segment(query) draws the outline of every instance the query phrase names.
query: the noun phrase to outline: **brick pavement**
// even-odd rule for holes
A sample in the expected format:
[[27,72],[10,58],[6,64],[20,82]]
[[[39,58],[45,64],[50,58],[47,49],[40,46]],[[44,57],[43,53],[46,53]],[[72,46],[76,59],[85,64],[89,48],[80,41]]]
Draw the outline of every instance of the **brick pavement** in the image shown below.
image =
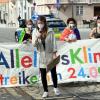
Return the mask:
[[[84,82],[86,83],[71,83],[63,84],[59,85],[60,90],[62,94],[60,97],[56,97],[54,96],[53,87],[51,86],[49,86],[49,98],[45,99],[48,100],[100,100],[100,84],[96,83],[90,83]],[[27,92],[25,93],[27,93],[31,96],[35,98],[37,100],[41,100],[39,99],[43,100],[43,98],[41,98],[41,96],[43,92],[43,90],[41,86],[37,87],[39,86],[35,86],[31,87],[26,87],[21,89]],[[88,99],[83,99],[86,98]]]
[[12,88],[6,88],[8,87],[4,88],[1,88],[0,91],[0,100],[33,100],[33,99],[30,95],[25,92],[19,87],[17,88],[18,87],[14,88],[16,87]]
[[[46,100],[100,100],[100,84],[94,83],[68,83],[64,84],[60,84],[59,87],[60,90],[62,95],[57,97],[54,95],[53,88],[52,86],[49,86],[49,97],[45,99]],[[0,100],[44,100],[41,96],[42,96],[43,90],[43,89],[41,85],[39,87],[39,84],[36,84],[32,86],[21,87],[7,88],[1,88],[0,91]]]

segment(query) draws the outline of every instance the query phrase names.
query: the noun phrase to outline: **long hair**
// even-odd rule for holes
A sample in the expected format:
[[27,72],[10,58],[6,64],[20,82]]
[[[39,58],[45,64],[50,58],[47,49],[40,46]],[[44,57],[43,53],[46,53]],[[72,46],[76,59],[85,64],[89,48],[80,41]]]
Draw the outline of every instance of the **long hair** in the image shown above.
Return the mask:
[[[48,28],[47,23],[45,16],[42,16],[42,15],[38,17],[37,20],[38,22],[38,20],[43,22],[44,24],[43,30],[42,30],[44,33],[45,36],[47,33]],[[38,27],[37,25],[37,29],[40,29]],[[37,23],[36,22],[36,24],[37,24]]]
[[29,24],[34,25],[32,20],[30,19],[26,21],[26,24],[31,23]]
[[100,16],[97,16],[96,23],[96,29],[97,27],[97,21],[100,20]]

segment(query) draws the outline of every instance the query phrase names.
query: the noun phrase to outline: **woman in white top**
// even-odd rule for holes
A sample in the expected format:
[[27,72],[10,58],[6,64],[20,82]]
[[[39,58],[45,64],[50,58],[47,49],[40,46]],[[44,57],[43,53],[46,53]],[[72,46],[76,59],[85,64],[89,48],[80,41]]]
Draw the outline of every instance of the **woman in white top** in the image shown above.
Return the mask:
[[[37,25],[36,30],[35,28],[32,34],[32,43],[37,49],[40,53],[40,67],[39,65],[40,69],[42,82],[44,90],[43,96],[41,97],[47,97],[48,95],[48,89],[46,75],[46,67],[50,62],[52,59],[56,58],[57,47],[56,42],[54,35],[54,32],[48,28],[47,24],[46,19],[44,16],[39,16],[36,23]],[[56,67],[54,66],[51,70],[51,74],[54,86],[54,91],[56,95],[60,95],[60,93],[57,87],[57,78]]]

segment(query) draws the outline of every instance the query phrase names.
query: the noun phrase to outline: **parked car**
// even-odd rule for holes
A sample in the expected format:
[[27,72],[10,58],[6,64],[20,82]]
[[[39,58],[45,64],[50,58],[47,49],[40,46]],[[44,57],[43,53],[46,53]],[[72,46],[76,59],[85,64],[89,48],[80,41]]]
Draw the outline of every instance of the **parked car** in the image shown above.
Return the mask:
[[[65,22],[63,20],[56,18],[55,17],[53,14],[46,14],[48,15],[44,14],[46,15],[42,15],[45,16],[47,21],[48,27],[53,29],[55,33],[56,34],[54,34],[56,38],[59,38],[61,34],[61,33],[64,29],[66,26]],[[35,23],[36,19],[37,21],[38,16],[41,16],[36,14],[36,12],[32,17],[33,22]]]
[[[46,16],[47,22],[49,28],[52,28],[55,33],[56,34],[54,34],[56,38],[59,38],[61,34],[61,33],[64,29],[66,26],[65,22],[63,20],[56,18],[55,19],[53,15],[43,15]],[[20,34],[23,29],[26,28],[25,21],[23,18],[20,22],[19,27],[15,32],[15,41],[18,42],[19,40]],[[32,19],[33,21],[34,23],[34,19]],[[35,26],[34,24],[34,26],[33,29]],[[36,20],[35,19],[35,21],[36,21]]]
[[49,28],[52,28],[55,33],[56,34],[54,34],[56,38],[59,38],[61,34],[61,33],[64,29],[66,26],[65,22],[63,20],[56,18],[49,18],[51,19],[47,19],[47,23]]
[[[36,13],[35,13],[33,14],[31,19],[34,21],[36,21],[38,17],[39,16],[41,16]],[[42,15],[45,16],[47,20],[48,17],[50,20],[50,18],[54,18],[54,15],[52,14],[46,14]]]

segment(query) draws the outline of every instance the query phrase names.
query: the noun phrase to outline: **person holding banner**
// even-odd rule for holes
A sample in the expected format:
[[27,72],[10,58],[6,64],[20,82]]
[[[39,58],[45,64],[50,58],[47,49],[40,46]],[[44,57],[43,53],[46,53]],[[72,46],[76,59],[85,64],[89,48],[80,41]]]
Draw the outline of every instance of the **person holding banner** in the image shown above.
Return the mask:
[[60,37],[61,42],[62,41],[73,42],[77,40],[80,40],[81,39],[79,31],[76,26],[77,26],[77,24],[76,20],[72,18],[68,18],[67,22],[67,26],[62,33]]
[[100,16],[98,16],[96,22],[96,27],[92,29],[93,30],[89,33],[89,37],[90,39],[95,38],[100,38]]
[[23,38],[23,43],[27,43],[26,42],[31,40],[32,38],[33,25],[33,23],[31,19],[30,19],[26,21],[26,25],[25,34]]
[[[44,90],[43,96],[42,96],[43,98],[48,97],[48,88],[47,84],[46,73],[48,72],[47,69],[48,64],[53,60],[51,59],[54,59],[58,56],[56,55],[57,49],[56,41],[55,39],[53,30],[49,29],[47,25],[46,18],[43,16],[39,16],[37,19],[37,23],[36,21],[37,26],[36,29],[33,30],[32,37],[32,43],[37,49],[40,53],[40,70],[42,82]],[[58,88],[57,87],[57,77],[56,68],[54,65],[53,68],[49,71],[51,71],[51,75],[53,82],[55,95],[60,95],[60,92]]]

